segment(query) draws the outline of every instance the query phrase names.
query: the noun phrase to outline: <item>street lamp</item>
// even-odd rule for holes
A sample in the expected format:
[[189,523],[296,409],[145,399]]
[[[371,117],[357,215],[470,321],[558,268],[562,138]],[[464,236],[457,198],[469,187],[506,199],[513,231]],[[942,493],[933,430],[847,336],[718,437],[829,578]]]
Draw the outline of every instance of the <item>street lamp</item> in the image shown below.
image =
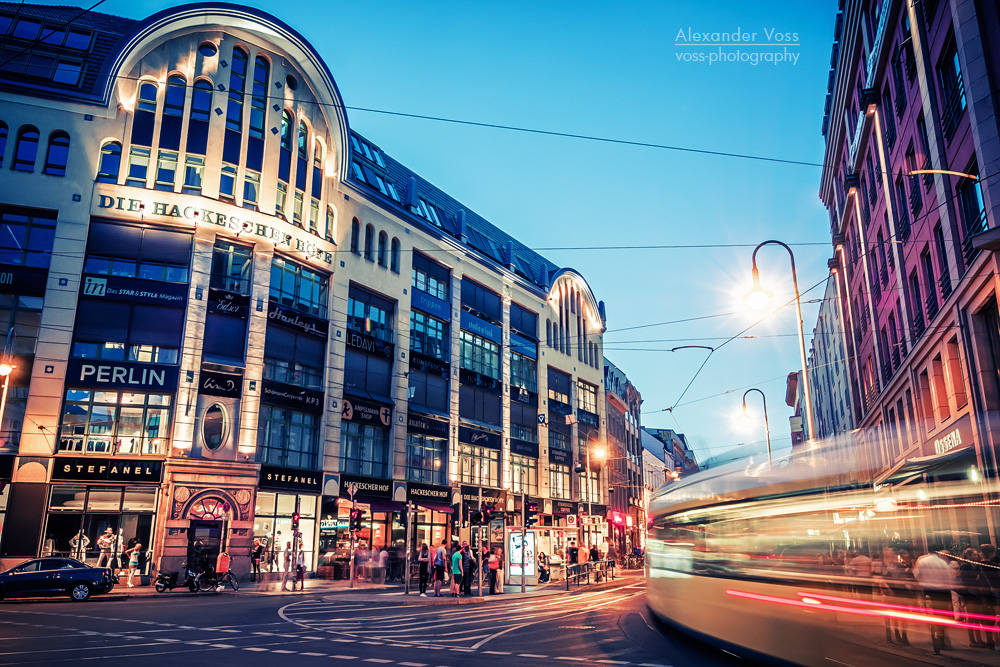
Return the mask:
[[810,442],[814,437],[815,432],[813,418],[811,392],[808,372],[799,289],[798,289],[794,255],[790,247],[781,241],[773,240],[768,240],[759,244],[752,253],[752,267],[753,289],[747,296],[747,303],[751,308],[758,309],[765,307],[770,299],[770,294],[761,288],[756,259],[757,253],[763,246],[771,244],[782,246],[788,253],[790,260],[798,329],[803,388],[807,426]]
[[5,362],[0,364],[0,374],[3,378],[2,395],[0,395],[0,431],[2,431],[2,423],[5,411],[5,407],[7,399],[9,375],[17,367]]
[[755,392],[760,394],[762,400],[765,430],[767,452],[768,456],[768,466],[770,471],[772,463],[771,445],[769,431],[769,426],[766,408],[766,398],[764,393],[758,388],[751,388],[746,391],[743,396],[743,401],[742,408],[744,417],[748,418],[746,399],[748,393]]

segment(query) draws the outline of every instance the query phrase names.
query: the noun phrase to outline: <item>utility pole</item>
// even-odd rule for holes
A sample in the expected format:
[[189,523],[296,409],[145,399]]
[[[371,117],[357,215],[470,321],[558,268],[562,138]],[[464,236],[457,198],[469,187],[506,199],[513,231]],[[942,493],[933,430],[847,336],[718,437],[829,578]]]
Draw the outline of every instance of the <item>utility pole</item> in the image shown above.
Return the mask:
[[482,598],[482,571],[483,563],[479,562],[482,558],[483,541],[482,518],[482,488],[480,485],[479,489],[478,504],[478,508],[480,519],[480,525],[475,526],[474,529],[479,532],[477,543],[479,551],[479,559],[474,559],[477,563],[478,596]]
[[351,498],[351,509],[349,521],[350,547],[349,560],[350,588],[354,588],[355,584],[355,564],[356,558],[354,545],[355,541],[355,533],[353,525],[354,513],[356,509],[355,495],[356,487],[353,482],[349,488],[349,494]]
[[521,592],[525,594],[526,588],[526,580],[525,565],[527,534],[526,525],[526,495],[524,491],[523,478],[523,471],[522,473],[522,482],[521,486],[522,492],[521,529]]

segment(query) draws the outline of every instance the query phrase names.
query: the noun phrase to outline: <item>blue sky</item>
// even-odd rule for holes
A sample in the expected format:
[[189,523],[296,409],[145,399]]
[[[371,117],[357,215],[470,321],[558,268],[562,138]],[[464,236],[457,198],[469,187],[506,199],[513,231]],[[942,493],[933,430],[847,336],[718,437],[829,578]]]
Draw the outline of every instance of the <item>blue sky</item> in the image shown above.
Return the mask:
[[[825,280],[831,252],[828,217],[817,196],[821,169],[472,127],[348,110],[349,124],[391,155],[531,247],[751,244],[744,248],[541,250],[552,262],[580,270],[607,308],[606,356],[622,368],[643,395],[643,425],[682,430],[702,460],[743,443],[745,451],[762,447],[763,429],[737,430],[734,420],[744,388],[758,385],[767,395],[773,443],[777,452],[789,446],[784,376],[800,367],[793,312],[789,307],[747,333],[761,337],[735,340],[715,353],[673,413],[659,411],[673,405],[705,357],[706,350],[658,351],[681,345],[717,345],[761,317],[745,310],[740,298],[749,288],[752,245],[769,238],[814,245],[794,246],[802,291]],[[436,2],[248,2],[276,15],[303,34],[327,62],[347,105],[818,163],[824,158],[821,125],[836,7],[834,0],[803,2]],[[679,61],[680,53],[714,49],[676,46],[677,32],[689,28],[695,32],[757,32],[756,44],[767,44],[767,32],[798,33],[795,64],[702,63]],[[790,297],[788,259],[783,250],[768,247],[759,254],[762,278],[781,301]],[[137,19],[176,3],[108,0],[98,10]],[[631,326],[730,313],[693,322],[620,331]],[[818,305],[804,306],[807,339],[814,326]],[[767,46],[739,47],[746,52],[774,51]],[[823,283],[803,298],[822,298]]]

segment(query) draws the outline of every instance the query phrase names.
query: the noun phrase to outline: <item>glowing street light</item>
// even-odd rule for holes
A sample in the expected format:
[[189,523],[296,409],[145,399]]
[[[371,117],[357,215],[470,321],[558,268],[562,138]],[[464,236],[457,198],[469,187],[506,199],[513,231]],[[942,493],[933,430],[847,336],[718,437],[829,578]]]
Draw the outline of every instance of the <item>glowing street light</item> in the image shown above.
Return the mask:
[[747,303],[752,307],[762,308],[766,306],[770,299],[770,294],[761,288],[756,259],[757,253],[763,246],[771,244],[778,245],[784,248],[789,254],[796,311],[800,352],[800,359],[802,367],[802,378],[807,428],[810,442],[814,437],[815,432],[813,418],[811,392],[808,372],[801,307],[800,295],[797,283],[797,275],[795,265],[794,254],[789,246],[779,240],[768,240],[759,244],[752,253],[752,267],[753,289],[747,297]]

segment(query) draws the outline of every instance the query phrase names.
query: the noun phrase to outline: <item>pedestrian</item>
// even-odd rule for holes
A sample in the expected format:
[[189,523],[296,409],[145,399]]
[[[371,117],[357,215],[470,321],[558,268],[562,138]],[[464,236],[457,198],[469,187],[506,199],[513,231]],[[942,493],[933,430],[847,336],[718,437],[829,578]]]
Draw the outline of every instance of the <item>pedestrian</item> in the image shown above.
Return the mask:
[[[993,622],[983,622],[988,627],[995,627],[1000,624],[1000,618],[996,618],[1000,610],[1000,558],[994,545],[990,544],[984,544],[979,547],[982,557],[980,564],[983,570],[983,578],[986,583],[982,598],[984,609],[984,613],[997,619]],[[986,632],[987,647],[995,651],[1000,651],[1000,646],[995,641],[995,632]]]
[[[959,566],[959,580],[958,593],[967,615],[964,620],[970,625],[978,622],[977,617],[984,615],[985,608],[981,601],[983,587],[987,585],[982,572],[983,568],[979,564],[980,556],[975,548],[966,548],[962,555],[962,561]],[[978,628],[967,627],[971,648],[985,648],[987,645]]]
[[608,561],[608,566],[611,570],[612,580],[614,577],[614,569],[617,563],[618,555],[613,543],[609,543],[608,551],[607,552],[606,557]]
[[[922,593],[927,609],[943,613],[953,612],[951,592],[953,585],[952,573],[948,562],[942,554],[943,548],[936,544],[931,546],[930,552],[919,557],[913,567],[913,575]],[[930,624],[933,651],[935,655],[939,655],[947,639],[944,625]]]
[[254,538],[253,545],[250,555],[251,559],[251,571],[250,580],[255,581],[261,578],[260,571],[260,565],[264,550],[264,546],[259,538]]
[[295,583],[299,583],[299,590],[304,591],[304,584],[306,568],[305,567],[305,555],[304,550],[300,545],[298,549],[296,549],[296,560],[295,581],[292,586],[293,592],[296,588]]
[[498,573],[500,564],[500,558],[494,549],[490,554],[487,563],[489,579],[489,590],[491,595],[496,594]]
[[539,552],[537,559],[537,563],[539,574],[538,583],[541,584],[547,583],[549,579],[549,570],[548,559],[544,552]]
[[474,578],[473,574],[476,570],[477,562],[473,555],[470,547],[467,541],[463,541],[461,550],[462,554],[463,576],[462,584],[460,592],[468,596],[472,596],[471,586]]
[[[282,591],[288,591],[287,584],[290,578],[292,580],[293,556],[292,544],[289,540],[286,544],[284,551],[284,568],[282,574],[281,585]],[[294,591],[294,579],[291,584]]]
[[567,549],[568,563],[571,565],[575,565],[579,563],[579,550],[575,542],[572,542]]
[[383,546],[378,556],[379,583],[384,584],[386,580],[388,569],[389,554],[387,547]]
[[[886,546],[883,550],[882,576],[887,592],[887,598],[890,603],[901,606],[914,606],[913,590],[916,584],[912,572],[912,553],[906,547],[895,550]],[[904,645],[909,645],[906,619],[891,616],[887,616],[885,620],[886,641],[893,644],[893,631],[895,635],[895,641]]]
[[419,597],[426,597],[426,593],[428,582],[430,560],[431,560],[429,549],[427,543],[422,543],[418,556],[419,572]]
[[463,577],[463,568],[462,551],[460,548],[455,550],[451,557],[452,575],[451,596],[456,598],[460,596]]
[[447,553],[446,548],[447,540],[442,540],[435,553],[434,562],[435,573],[434,588],[434,597],[441,597],[441,587],[444,580],[447,561]]
[[142,548],[142,544],[137,541],[132,547],[124,553],[128,556],[129,566],[129,571],[127,583],[127,587],[134,587],[132,580],[139,570],[139,561]]

